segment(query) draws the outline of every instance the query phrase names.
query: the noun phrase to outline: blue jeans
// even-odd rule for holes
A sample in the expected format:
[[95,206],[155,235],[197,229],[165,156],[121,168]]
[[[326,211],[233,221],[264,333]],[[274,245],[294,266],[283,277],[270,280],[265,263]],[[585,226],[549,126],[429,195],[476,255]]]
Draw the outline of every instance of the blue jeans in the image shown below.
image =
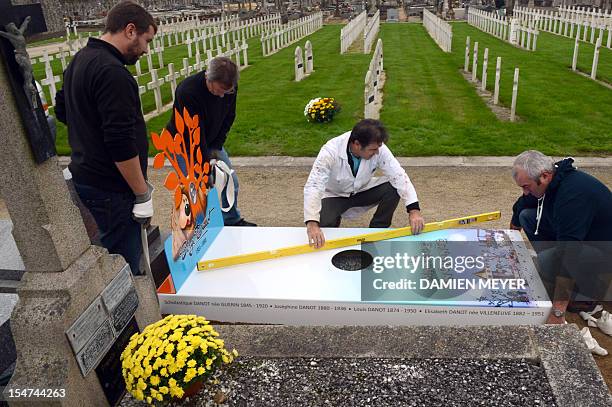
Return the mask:
[[74,183],[75,188],[82,202],[91,213],[98,227],[100,240],[103,246],[112,254],[121,254],[130,266],[132,273],[136,275],[140,274],[139,262],[142,253],[141,238],[141,225],[132,218],[132,213],[135,197],[131,192],[121,193],[107,191],[88,185]]
[[612,242],[557,242],[551,224],[542,219],[538,229],[538,235],[535,235],[536,223],[536,208],[528,208],[521,211],[519,215],[520,225],[538,254],[537,259],[539,274],[552,300],[567,300],[571,298],[554,298],[554,289],[557,277],[565,277],[574,280],[575,286],[571,299],[575,301],[608,301],[612,299],[604,297],[610,284],[610,264],[612,249]]
[[[224,225],[234,225],[242,219],[240,212],[238,208],[238,197],[239,187],[238,178],[235,172],[232,175],[233,180],[235,189],[234,192],[234,204],[232,208],[227,212],[222,212],[224,223]],[[220,160],[226,163],[230,169],[233,169],[230,159],[226,150],[223,148],[220,150],[211,150],[210,152],[212,156],[216,156]],[[227,188],[225,188],[222,194],[222,206],[227,208],[228,204],[225,193]]]
[[536,226],[537,226],[536,216],[537,212],[536,208],[528,208],[522,210],[519,214],[519,222],[532,245],[538,253],[551,247],[551,243],[557,239],[551,225],[544,219],[541,220],[538,230],[538,235],[535,235]]

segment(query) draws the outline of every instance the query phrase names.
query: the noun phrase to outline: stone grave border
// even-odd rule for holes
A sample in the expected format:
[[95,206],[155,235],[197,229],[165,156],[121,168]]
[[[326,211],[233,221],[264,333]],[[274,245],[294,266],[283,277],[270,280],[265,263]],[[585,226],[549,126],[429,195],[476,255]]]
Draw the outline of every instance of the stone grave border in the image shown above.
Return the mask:
[[228,347],[235,348],[244,356],[268,358],[385,358],[434,359],[485,359],[526,360],[542,365],[559,407],[584,405],[587,400],[590,407],[612,406],[612,397],[600,372],[585,345],[575,325],[512,326],[432,327],[337,326],[223,325],[216,328]]

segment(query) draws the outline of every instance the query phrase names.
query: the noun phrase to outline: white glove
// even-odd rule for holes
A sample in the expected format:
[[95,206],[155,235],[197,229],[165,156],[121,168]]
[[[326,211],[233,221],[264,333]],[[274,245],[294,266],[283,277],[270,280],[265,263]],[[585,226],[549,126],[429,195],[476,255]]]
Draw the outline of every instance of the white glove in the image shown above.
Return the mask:
[[146,193],[140,195],[136,195],[132,213],[133,213],[133,218],[138,222],[144,224],[148,224],[150,221],[154,213],[153,205],[152,192],[154,191],[154,187],[147,181],[148,188]]

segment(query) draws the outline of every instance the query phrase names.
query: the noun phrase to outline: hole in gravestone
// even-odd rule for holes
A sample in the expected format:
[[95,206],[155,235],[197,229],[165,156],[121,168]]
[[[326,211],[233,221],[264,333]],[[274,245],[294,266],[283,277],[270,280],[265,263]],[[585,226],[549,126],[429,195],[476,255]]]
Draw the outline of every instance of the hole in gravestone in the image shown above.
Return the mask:
[[342,270],[351,271],[356,271],[360,270],[365,269],[370,266],[373,262],[373,257],[369,253],[362,250],[346,250],[335,254],[332,258],[332,264],[337,268]]

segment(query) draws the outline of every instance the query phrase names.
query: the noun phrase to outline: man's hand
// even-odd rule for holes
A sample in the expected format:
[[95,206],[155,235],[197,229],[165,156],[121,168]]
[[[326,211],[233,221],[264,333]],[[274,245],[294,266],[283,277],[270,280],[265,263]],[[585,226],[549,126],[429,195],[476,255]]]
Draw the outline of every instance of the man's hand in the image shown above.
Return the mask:
[[522,227],[518,226],[516,226],[513,224],[511,222],[509,228],[512,230],[518,230],[518,231],[522,230]]
[[318,222],[314,221],[309,221],[306,223],[307,229],[307,233],[308,237],[309,245],[317,249],[321,248],[325,242],[325,238],[323,233],[320,227]]
[[413,234],[418,234],[423,230],[424,226],[424,220],[420,212],[420,210],[416,209],[414,209],[409,212],[409,221],[412,231]]
[[138,222],[142,224],[148,225],[149,224],[154,212],[153,205],[152,192],[154,191],[154,187],[147,180],[147,190],[145,193],[141,194],[135,196],[135,202],[133,208],[133,218]]

